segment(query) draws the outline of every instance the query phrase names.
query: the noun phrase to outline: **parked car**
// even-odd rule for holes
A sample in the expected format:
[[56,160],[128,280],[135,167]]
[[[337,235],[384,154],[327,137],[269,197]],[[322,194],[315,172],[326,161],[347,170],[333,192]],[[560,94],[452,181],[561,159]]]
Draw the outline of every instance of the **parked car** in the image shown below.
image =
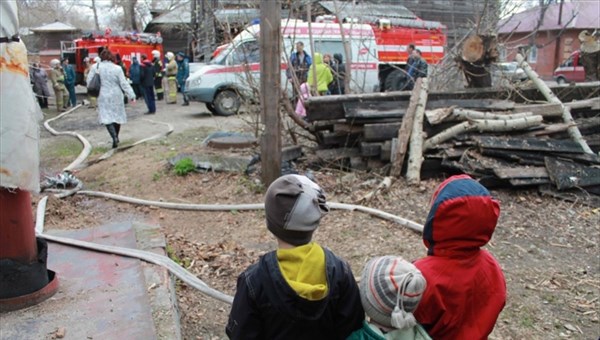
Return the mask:
[[584,67],[581,61],[580,55],[580,51],[575,51],[564,61],[555,70],[553,74],[553,78],[558,84],[562,84],[574,82],[581,82],[585,81],[585,74]]
[[522,68],[519,67],[517,62],[504,62],[492,65],[492,77],[497,81],[502,81],[517,82],[524,81],[528,79],[528,77]]

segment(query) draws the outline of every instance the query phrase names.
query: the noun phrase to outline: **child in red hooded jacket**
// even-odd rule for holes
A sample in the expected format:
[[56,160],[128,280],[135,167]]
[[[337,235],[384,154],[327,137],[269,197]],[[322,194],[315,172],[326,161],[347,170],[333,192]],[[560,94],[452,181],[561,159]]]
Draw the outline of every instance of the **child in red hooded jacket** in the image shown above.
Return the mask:
[[506,295],[506,286],[503,273],[496,259],[487,251],[479,248],[488,243],[495,229],[499,215],[499,203],[491,197],[487,189],[467,175],[459,175],[447,179],[436,190],[432,198],[431,207],[423,232],[423,241],[428,250],[427,257],[417,260],[414,264],[421,271],[427,282],[427,286],[420,303],[414,314],[417,320],[433,339],[486,339],[493,329],[499,314],[505,305]]

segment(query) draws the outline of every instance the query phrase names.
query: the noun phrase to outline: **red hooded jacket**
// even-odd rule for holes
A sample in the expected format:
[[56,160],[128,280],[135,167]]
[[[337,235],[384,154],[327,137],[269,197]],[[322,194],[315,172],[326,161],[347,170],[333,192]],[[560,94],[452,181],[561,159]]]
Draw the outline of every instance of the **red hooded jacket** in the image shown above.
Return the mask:
[[499,314],[505,305],[506,295],[506,286],[503,273],[498,263],[490,253],[481,249],[490,239],[495,229],[499,214],[499,203],[491,197],[487,189],[466,175],[452,176],[442,183],[433,195],[431,207],[424,229],[423,236],[424,243],[428,249],[428,256],[414,262],[427,280],[427,287],[414,315],[433,339],[486,339],[493,329]]

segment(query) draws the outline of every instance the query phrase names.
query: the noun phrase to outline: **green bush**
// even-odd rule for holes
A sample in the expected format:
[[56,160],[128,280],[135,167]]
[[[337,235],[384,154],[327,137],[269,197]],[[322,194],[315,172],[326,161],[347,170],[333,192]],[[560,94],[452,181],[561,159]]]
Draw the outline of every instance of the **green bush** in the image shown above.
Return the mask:
[[180,160],[175,164],[174,169],[175,174],[180,176],[184,176],[191,172],[195,171],[196,167],[195,162],[190,158],[184,158]]

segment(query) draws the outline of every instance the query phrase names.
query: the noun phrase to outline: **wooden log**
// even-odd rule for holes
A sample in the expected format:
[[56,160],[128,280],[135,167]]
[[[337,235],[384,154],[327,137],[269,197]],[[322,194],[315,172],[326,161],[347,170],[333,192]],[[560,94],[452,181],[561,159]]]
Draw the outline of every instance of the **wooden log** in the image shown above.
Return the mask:
[[508,120],[521,118],[530,116],[534,116],[532,112],[524,112],[508,114],[501,113],[485,112],[473,110],[464,109],[460,108],[454,108],[451,113],[451,114],[446,117],[444,121],[453,121],[457,120],[460,121],[476,119],[479,120]]
[[489,65],[496,60],[499,55],[497,48],[496,36],[490,35],[472,35],[465,40],[462,45],[460,57],[457,59],[467,81],[467,87],[472,88],[480,88],[491,87],[492,83],[491,75],[489,69]]
[[536,137],[541,136],[545,136],[565,131],[571,126],[567,124],[562,123],[564,124],[555,124],[544,126],[543,130],[533,131],[527,133],[524,135],[529,136]]
[[393,158],[394,158],[391,170],[391,176],[396,177],[400,177],[404,163],[404,161],[413,126],[413,123],[417,106],[421,92],[422,82],[422,78],[418,78],[413,89],[409,105],[403,118],[400,129],[398,130],[397,141]]
[[[568,107],[564,106],[560,100],[555,96],[543,80],[541,80],[537,74],[524,59],[521,54],[516,54],[516,60],[539,90],[546,98],[550,103],[561,104],[563,111],[562,117],[565,124],[574,124],[574,120]],[[594,153],[588,145],[577,127],[578,126],[571,126],[567,130],[573,140],[580,144],[585,153],[593,154]]]
[[451,107],[440,108],[431,110],[427,110],[425,111],[425,115],[429,124],[434,125],[438,124],[445,120],[451,115],[453,110],[454,110],[455,106],[451,106]]
[[488,99],[451,99],[446,99],[428,100],[426,108],[430,110],[441,108],[445,108],[453,106],[464,108],[479,110],[484,110],[499,111],[510,110],[514,109],[515,105],[513,101],[506,100]]
[[550,157],[546,157],[545,160],[546,169],[552,182],[556,185],[557,189],[561,190],[578,187],[582,187],[600,185],[600,169],[596,167],[587,166],[573,162],[565,161]]
[[294,145],[294,146],[283,147],[281,151],[282,157],[282,162],[293,160],[300,158],[302,155],[302,147],[298,145]]
[[515,113],[527,112],[531,112],[535,115],[541,115],[545,117],[562,117],[562,108],[560,104],[554,104],[519,104],[514,107],[512,111]]
[[387,162],[388,162],[391,160],[391,156],[392,144],[391,140],[388,140],[384,142],[381,147],[380,160]]
[[472,138],[480,148],[484,148],[510,150],[535,151],[552,152],[577,153],[583,153],[583,150],[579,144],[573,141],[567,140],[543,140],[535,138],[510,138],[486,136],[473,136]]
[[318,136],[320,144],[326,146],[337,146],[354,147],[358,142],[361,136],[362,135],[357,133],[353,134],[340,134],[333,132],[334,133],[326,132],[319,132]]
[[316,150],[315,155],[320,159],[326,161],[332,161],[347,158],[358,156],[360,155],[359,148],[337,148],[335,149],[330,149]]
[[566,107],[567,106],[572,109],[582,109],[589,108],[593,110],[599,110],[600,108],[600,97],[595,97],[597,98],[594,98],[563,103]]
[[393,102],[351,102],[343,104],[346,119],[347,118],[400,118],[404,116],[407,106],[407,102],[391,101]]
[[[521,103],[526,99],[530,101],[547,101],[537,88],[532,87],[522,89],[518,92],[511,88],[503,88],[465,89],[457,91],[428,93],[428,109],[433,109],[455,105],[465,108],[480,110],[485,109],[481,107],[457,104],[457,101],[468,100],[466,101],[478,100],[497,101],[501,99]],[[396,92],[384,92],[353,94],[338,96],[313,96],[306,100],[307,117],[309,121],[344,119],[344,112],[343,103],[365,101],[410,101],[411,91],[398,91]],[[598,97],[600,93],[600,83],[580,83],[568,87],[557,85],[551,87],[555,95],[563,102]],[[513,107],[503,108],[491,108],[488,110],[510,110],[514,108],[514,102]],[[434,106],[429,104],[440,103]]]
[[375,141],[382,141],[391,139],[396,137],[397,133],[401,126],[401,123],[388,123],[386,124],[365,124],[364,127],[363,137],[364,141],[372,142]]
[[422,78],[421,91],[416,108],[409,148],[409,159],[406,176],[409,183],[413,185],[420,183],[420,175],[421,165],[423,161],[423,143],[424,139],[423,132],[423,125],[424,113],[427,101],[428,93],[428,78]]
[[344,133],[362,133],[364,129],[362,125],[343,123],[337,123],[333,125],[333,130],[334,132],[339,134]]
[[427,150],[460,134],[470,131],[478,130],[480,132],[499,132],[512,131],[529,128],[530,127],[540,125],[544,119],[540,116],[532,116],[530,117],[526,117],[508,120],[472,120],[458,124],[434,136],[426,141],[424,145],[424,150]]
[[361,142],[359,147],[361,156],[368,157],[370,157],[379,156],[381,152],[382,143],[375,143]]
[[485,53],[484,44],[482,37],[478,35],[471,35],[464,41],[462,47],[461,52],[462,52],[461,56],[463,60],[470,63],[474,63],[480,60],[484,57]]

